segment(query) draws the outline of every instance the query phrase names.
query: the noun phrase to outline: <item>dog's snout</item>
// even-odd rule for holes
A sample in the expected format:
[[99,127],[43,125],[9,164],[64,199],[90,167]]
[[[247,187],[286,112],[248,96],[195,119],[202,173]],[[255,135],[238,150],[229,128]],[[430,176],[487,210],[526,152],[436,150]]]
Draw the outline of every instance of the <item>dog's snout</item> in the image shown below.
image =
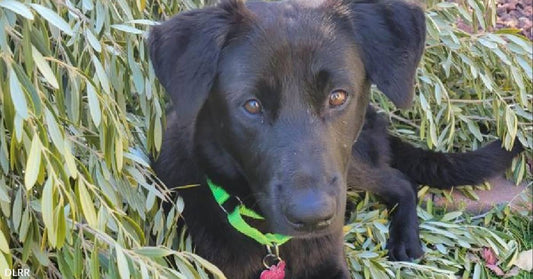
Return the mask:
[[312,230],[326,227],[330,225],[335,215],[336,207],[335,200],[327,194],[309,190],[302,193],[295,194],[291,199],[291,201],[285,209],[284,212],[288,222],[296,229],[301,230]]

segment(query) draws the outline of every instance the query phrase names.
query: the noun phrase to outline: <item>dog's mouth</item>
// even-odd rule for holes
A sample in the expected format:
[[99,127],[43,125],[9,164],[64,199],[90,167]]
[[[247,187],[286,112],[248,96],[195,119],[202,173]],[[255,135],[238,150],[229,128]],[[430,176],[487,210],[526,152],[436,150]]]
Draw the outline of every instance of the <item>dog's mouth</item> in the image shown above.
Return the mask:
[[313,224],[308,224],[297,222],[292,221],[286,216],[285,215],[286,222],[292,226],[296,231],[311,232],[319,231],[327,228],[332,222],[332,218],[326,219]]
[[[304,239],[315,238],[329,235],[336,231],[337,227],[335,224],[337,223],[335,218],[324,220],[312,225],[308,224],[295,223],[287,218],[287,217],[283,215],[278,218],[274,217],[273,219],[266,217],[266,220],[259,220],[245,217],[246,221],[264,233],[272,233],[284,235],[299,239]],[[272,222],[268,220],[281,220]]]
[[284,214],[279,214],[281,215],[274,219],[280,220],[274,224],[270,223],[269,226],[272,232],[293,237],[299,239],[304,239],[315,238],[324,236],[329,235],[337,231],[339,226],[337,226],[337,217],[336,215],[326,219],[313,223],[305,223],[299,222],[292,220]]
[[284,234],[299,239],[303,239],[316,238],[332,234],[335,231],[331,224],[331,221],[325,221],[318,226],[296,225],[288,222],[289,226],[288,230],[284,230]]
[[[291,231],[288,235],[292,236],[294,238],[300,239],[304,239],[315,238],[325,236],[330,234],[334,231],[331,227],[331,222],[327,222],[325,221],[323,225],[319,226],[300,226],[294,229],[291,229]],[[292,223],[291,226],[295,226]]]

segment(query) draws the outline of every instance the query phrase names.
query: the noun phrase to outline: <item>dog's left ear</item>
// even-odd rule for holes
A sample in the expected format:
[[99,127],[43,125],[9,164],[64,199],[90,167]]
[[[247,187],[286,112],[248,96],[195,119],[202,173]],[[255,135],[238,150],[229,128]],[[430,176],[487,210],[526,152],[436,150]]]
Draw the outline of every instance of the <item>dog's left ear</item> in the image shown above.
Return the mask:
[[194,122],[199,111],[207,98],[216,77],[219,55],[222,49],[232,36],[236,36],[244,22],[251,17],[248,13],[242,0],[225,0],[212,7],[184,12],[152,28],[149,38],[149,45],[151,61],[157,77],[173,101],[173,107],[180,123],[189,124]]
[[397,0],[343,0],[342,3],[344,16],[349,20],[356,42],[360,49],[365,69],[370,80],[400,108],[405,108],[410,106],[413,96],[416,69],[424,50],[426,29],[424,12],[419,6],[415,4]]

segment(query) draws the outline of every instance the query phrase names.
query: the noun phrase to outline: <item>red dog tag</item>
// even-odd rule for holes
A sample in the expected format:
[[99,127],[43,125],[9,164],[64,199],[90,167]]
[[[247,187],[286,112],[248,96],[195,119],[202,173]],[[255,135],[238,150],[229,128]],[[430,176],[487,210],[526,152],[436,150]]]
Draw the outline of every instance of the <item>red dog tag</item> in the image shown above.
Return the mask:
[[285,269],[286,263],[283,261],[279,261],[277,265],[273,265],[267,269],[262,272],[260,276],[260,279],[284,279],[285,277]]

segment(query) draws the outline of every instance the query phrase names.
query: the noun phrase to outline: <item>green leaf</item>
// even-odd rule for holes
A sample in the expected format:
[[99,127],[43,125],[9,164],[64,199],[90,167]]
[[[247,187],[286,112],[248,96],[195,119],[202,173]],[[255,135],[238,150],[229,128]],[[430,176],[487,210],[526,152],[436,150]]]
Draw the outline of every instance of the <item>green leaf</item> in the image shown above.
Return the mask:
[[522,38],[516,35],[506,34],[504,36],[513,42],[521,47],[526,51],[531,54],[533,52],[532,47],[532,42]]
[[38,4],[30,4],[34,10],[38,13],[51,24],[63,31],[66,34],[70,36],[74,36],[74,32],[68,23],[54,11],[48,8]]
[[167,248],[159,247],[140,247],[142,248],[135,249],[134,252],[144,256],[155,258],[162,258],[171,255],[173,252]]
[[[513,110],[509,107],[506,107],[505,114],[505,118],[507,130],[513,140],[516,136],[517,130],[517,119],[516,115]],[[512,146],[510,143],[505,146],[510,147]]]
[[23,213],[22,215],[20,227],[18,232],[19,234],[19,241],[24,241],[26,238],[27,234],[29,230],[30,221],[30,217],[29,213],[30,209],[29,208],[25,208]]
[[0,253],[0,270],[1,270],[4,272],[0,272],[0,277],[3,279],[9,279],[12,277],[5,273],[6,270],[10,270],[10,266],[8,263],[4,254]]
[[[16,142],[19,143],[22,141],[22,137],[24,133],[23,125],[24,123],[23,118],[18,114],[16,114],[15,117],[14,121],[15,135]],[[15,156],[11,157],[14,158],[14,157]]]
[[126,23],[131,24],[138,24],[151,26],[159,24],[158,23],[158,22],[153,20],[145,19],[134,19],[136,20],[131,20],[126,22]]
[[52,177],[49,177],[44,186],[41,199],[41,210],[43,221],[47,231],[49,240],[55,243],[56,235],[54,228],[53,207],[54,203],[53,194],[53,182]]
[[118,243],[114,245],[116,246],[115,247],[117,259],[117,265],[119,273],[121,279],[129,279],[130,277],[130,272],[128,262],[126,256],[125,256],[123,251],[119,244]]
[[483,137],[479,129],[478,125],[476,125],[473,121],[469,120],[466,121],[469,130],[475,137],[479,142],[483,141]]
[[31,20],[35,19],[30,9],[24,4],[17,1],[9,0],[4,0],[0,1],[0,7],[2,7],[10,10],[30,20]]
[[102,51],[100,42],[99,41],[92,32],[91,30],[87,29],[86,29],[85,33],[87,41],[88,41],[91,46],[95,51],[100,52]]
[[115,139],[115,148],[114,146],[115,152],[115,160],[118,173],[119,172],[121,172],[123,168],[123,149],[122,140],[120,136]]
[[10,252],[9,243],[4,235],[4,234],[1,229],[0,232],[0,251],[1,251],[6,254],[10,254]]
[[12,212],[13,216],[12,218],[13,224],[15,229],[18,230],[20,225],[22,214],[23,209],[22,206],[22,186],[21,188],[20,186],[15,195],[15,199],[13,203]]
[[24,179],[24,183],[27,190],[31,190],[35,184],[37,180],[39,174],[41,161],[41,151],[42,145],[38,135],[34,134],[31,144],[31,147],[26,163]]
[[379,256],[377,253],[368,251],[365,251],[361,253],[358,256],[358,257],[363,258],[375,258]]
[[56,232],[56,248],[60,248],[64,245],[67,231],[66,230],[66,222],[64,209],[62,204],[59,204],[54,210],[56,218],[55,224],[56,224],[55,230]]
[[486,47],[492,49],[498,48],[498,45],[495,43],[484,38],[479,38],[478,41],[480,43]]
[[141,271],[141,278],[144,279],[148,279],[150,278],[148,272],[148,271],[145,264],[141,263],[140,267]]
[[503,51],[498,48],[495,48],[490,50],[495,53],[500,59],[502,62],[508,65],[512,65],[512,62],[510,61],[508,56]]
[[15,110],[20,117],[25,120],[29,117],[27,104],[25,95],[20,85],[20,83],[15,72],[11,68],[9,71],[10,89],[11,99],[15,107]]
[[99,251],[96,246],[97,246],[95,242],[95,249],[91,252],[90,271],[90,278],[95,279],[101,278],[100,277],[100,271],[99,273],[100,266],[100,262],[98,257]]
[[214,265],[206,260],[197,255],[185,252],[184,254],[190,257],[203,266],[217,277],[222,279],[226,278],[219,268],[218,268]]
[[496,34],[510,34],[515,35],[521,32],[521,30],[517,28],[502,28],[495,31]]
[[142,34],[145,32],[143,31],[138,29],[132,26],[127,25],[123,24],[114,24],[116,25],[111,25],[112,28],[125,32],[135,34]]
[[522,57],[515,57],[518,63],[522,68],[528,77],[533,77],[533,66],[531,65],[531,61],[527,61]]
[[525,86],[521,75],[520,75],[517,67],[511,66],[511,74],[518,87],[523,89]]
[[482,79],[483,83],[487,89],[487,90],[492,91],[494,90],[493,83],[493,82],[489,76],[490,75],[485,74],[481,74],[478,76]]
[[158,151],[159,151],[162,144],[162,126],[160,121],[156,120],[154,122],[154,136],[153,134],[154,140],[154,145]]
[[474,267],[474,271],[472,279],[480,279],[481,277],[481,267],[479,263],[476,263]]
[[430,134],[429,132],[430,137],[428,139],[429,144],[430,142],[430,146],[436,146],[438,143],[438,138],[436,130],[436,126],[434,122],[435,121],[430,121],[430,128],[429,126]]
[[179,195],[176,201],[176,209],[179,214],[181,214],[183,212],[185,205],[183,198],[180,196]]
[[448,221],[453,220],[461,216],[462,216],[463,212],[459,211],[453,211],[455,212],[450,212],[445,214],[441,219],[442,222],[444,222]]
[[99,60],[95,55],[91,55],[91,57],[93,64],[95,68],[96,75],[105,93],[110,94],[111,94],[111,91],[109,81],[107,77],[106,70],[105,72],[104,68]]
[[64,156],[67,168],[71,177],[75,179],[77,178],[78,172],[74,156],[72,154],[70,145],[67,141],[62,148],[64,148],[63,155]]
[[64,148],[64,142],[62,132],[60,131],[59,126],[54,116],[47,107],[45,110],[45,117],[48,128],[48,132],[53,142],[60,151]]
[[86,187],[84,182],[78,178],[77,182],[79,194],[80,204],[81,202],[81,208],[88,223],[91,227],[95,227],[96,228],[98,223],[97,220],[96,213],[91,196],[88,191]]
[[87,83],[87,93],[89,108],[90,114],[94,124],[97,127],[101,126],[100,125],[102,113],[100,108],[100,104],[98,98],[97,93],[94,87],[91,83]]
[[48,83],[55,89],[59,89],[59,85],[55,76],[47,61],[44,58],[40,52],[33,46],[32,47],[32,56],[39,70]]

